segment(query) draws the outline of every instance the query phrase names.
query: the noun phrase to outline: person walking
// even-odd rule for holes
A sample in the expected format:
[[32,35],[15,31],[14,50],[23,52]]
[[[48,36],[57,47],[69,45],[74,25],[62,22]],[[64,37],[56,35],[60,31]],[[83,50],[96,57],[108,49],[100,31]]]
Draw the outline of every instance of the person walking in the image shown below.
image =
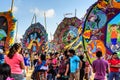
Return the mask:
[[101,51],[97,51],[96,54],[97,59],[93,61],[92,66],[94,74],[95,72],[94,80],[105,80],[106,72],[106,70],[109,74],[109,65],[107,61],[102,58],[102,52]]

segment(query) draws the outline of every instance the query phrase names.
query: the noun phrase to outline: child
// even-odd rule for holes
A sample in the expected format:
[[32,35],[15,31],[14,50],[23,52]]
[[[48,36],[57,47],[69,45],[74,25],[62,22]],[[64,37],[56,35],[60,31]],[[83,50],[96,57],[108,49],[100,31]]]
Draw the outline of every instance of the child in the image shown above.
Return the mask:
[[29,55],[30,54],[26,53],[24,59],[24,61],[27,74],[28,72],[28,67],[30,66],[30,62]]
[[110,35],[112,46],[111,44],[111,49],[112,51],[114,46],[117,48],[114,50],[119,50],[120,48],[117,43],[117,39],[120,34],[119,34],[117,30],[118,26],[119,25],[113,24],[112,24],[108,30],[109,33],[110,31]]
[[4,63],[0,65],[0,80],[16,80],[13,78],[11,78],[11,69],[9,65],[5,63]]

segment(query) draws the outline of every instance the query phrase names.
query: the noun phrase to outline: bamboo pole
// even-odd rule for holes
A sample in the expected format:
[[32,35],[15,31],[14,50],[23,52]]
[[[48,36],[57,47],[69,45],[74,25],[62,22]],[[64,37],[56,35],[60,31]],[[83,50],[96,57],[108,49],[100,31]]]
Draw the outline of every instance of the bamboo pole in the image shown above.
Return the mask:
[[11,9],[12,12],[13,10],[14,0],[12,0]]
[[17,20],[16,30],[15,41],[16,43],[18,41],[17,37],[18,39],[18,22]]
[[46,13],[44,11],[44,20],[46,32],[47,32],[47,28],[46,21]]
[[77,9],[75,9],[75,18],[77,14]]
[[35,24],[33,22],[34,20],[36,24],[37,18],[35,13],[34,13],[31,23],[31,24]]

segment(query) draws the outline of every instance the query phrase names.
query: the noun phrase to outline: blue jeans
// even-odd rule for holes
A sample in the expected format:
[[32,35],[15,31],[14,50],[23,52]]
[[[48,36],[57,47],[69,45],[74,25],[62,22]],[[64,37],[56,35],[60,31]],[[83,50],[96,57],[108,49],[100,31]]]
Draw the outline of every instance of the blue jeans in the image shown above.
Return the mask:
[[119,72],[110,72],[108,80],[113,80],[115,77],[115,80],[120,80],[119,77]]
[[23,74],[12,74],[14,73],[11,74],[12,78],[14,78],[16,80],[24,80],[24,78]]

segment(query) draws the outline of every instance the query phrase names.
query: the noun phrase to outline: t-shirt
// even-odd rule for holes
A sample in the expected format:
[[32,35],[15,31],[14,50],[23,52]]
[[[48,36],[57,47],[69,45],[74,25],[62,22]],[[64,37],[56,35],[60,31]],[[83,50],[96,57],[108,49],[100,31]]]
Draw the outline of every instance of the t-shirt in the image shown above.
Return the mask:
[[18,74],[22,74],[22,70],[20,64],[22,61],[24,64],[24,60],[22,55],[18,53],[15,53],[12,59],[11,59],[7,56],[5,56],[5,62],[10,65],[11,69],[11,73]]
[[94,61],[93,60],[92,66],[95,71],[95,78],[94,76],[95,79],[104,80],[106,75],[106,70],[108,67],[108,62],[106,60],[102,59],[98,59]]
[[[112,65],[116,65],[120,63],[120,60],[116,59],[112,59],[107,61]],[[110,67],[110,71],[113,72],[119,72],[119,68]]]
[[[57,59],[55,57],[53,60],[52,58],[52,63],[53,65],[57,65]],[[56,68],[56,66],[52,66],[54,67],[55,70]]]
[[74,55],[74,56],[70,58],[70,71],[71,73],[75,73],[78,68],[79,68],[79,64],[80,58],[78,56]]
[[24,60],[25,66],[30,66],[30,61],[28,57],[24,57]]
[[55,66],[57,63],[57,59],[55,57],[52,61],[52,62]]

